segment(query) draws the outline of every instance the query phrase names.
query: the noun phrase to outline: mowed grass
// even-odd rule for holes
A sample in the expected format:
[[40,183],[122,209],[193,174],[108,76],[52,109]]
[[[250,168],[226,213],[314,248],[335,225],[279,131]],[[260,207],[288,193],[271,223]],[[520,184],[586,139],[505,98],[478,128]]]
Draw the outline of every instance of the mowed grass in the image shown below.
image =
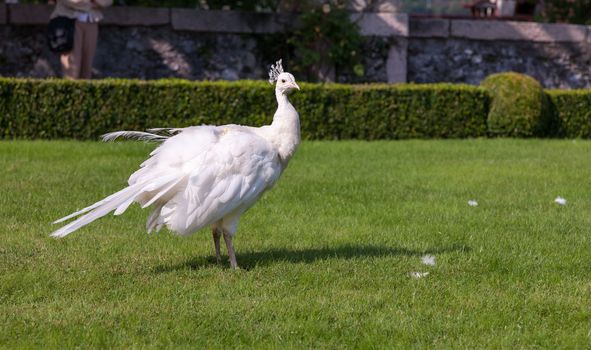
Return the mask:
[[[224,248],[224,264],[216,264],[210,231],[205,230],[185,239],[165,231],[147,236],[144,226],[148,213],[134,206],[122,216],[103,218],[59,241],[47,235],[57,227],[50,222],[124,187],[128,178],[154,146],[140,143],[50,142],[0,141],[0,346],[7,348],[135,347],[243,348],[590,348],[591,338],[591,143],[583,140],[474,140],[371,142],[305,142],[276,187],[244,215],[234,242],[241,271],[230,270]],[[427,253],[436,257],[436,266],[423,265],[420,258]],[[553,202],[558,195],[568,199],[564,207]],[[429,272],[424,278],[411,277],[412,272]],[[477,200],[478,207],[468,206],[468,200]]]

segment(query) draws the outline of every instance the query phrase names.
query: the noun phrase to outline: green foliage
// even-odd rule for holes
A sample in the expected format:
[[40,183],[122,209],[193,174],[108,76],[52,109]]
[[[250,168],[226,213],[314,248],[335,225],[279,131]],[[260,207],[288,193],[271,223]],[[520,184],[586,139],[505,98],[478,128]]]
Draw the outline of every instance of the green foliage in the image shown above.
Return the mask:
[[[142,81],[126,80],[80,81],[50,80],[29,80],[0,78],[0,138],[18,138],[41,139],[62,138],[93,139],[105,132],[124,129],[140,130],[152,127],[182,127],[192,125],[233,123],[257,126],[270,123],[277,104],[272,88],[268,83],[259,81],[221,82],[191,82],[179,80]],[[303,137],[307,139],[380,139],[476,137],[485,135],[489,98],[483,89],[468,86],[443,84],[421,85],[340,85],[302,84],[302,90],[292,95],[291,100],[300,113]]]
[[300,16],[300,24],[294,32],[290,34],[287,40],[298,58],[298,65],[293,67],[294,71],[304,75],[308,81],[325,80],[331,74],[327,71],[334,67],[338,69],[353,69],[360,61],[360,50],[362,39],[357,24],[351,21],[349,12],[342,8],[325,4],[321,7],[315,6]]
[[550,22],[561,22],[579,24],[591,24],[591,1],[587,0],[544,0],[544,10],[541,16],[542,20]]
[[480,85],[488,90],[492,97],[492,102],[487,122],[489,133],[494,136],[516,136],[520,137],[543,136],[547,133],[549,118],[549,107],[548,100],[540,83],[527,75],[511,72],[490,75]]
[[471,137],[483,136],[486,132],[485,117],[488,110],[488,97],[483,90],[467,86],[443,84],[423,85],[353,85],[311,85],[306,87],[306,93],[293,96],[294,103],[300,111],[303,130],[315,139],[385,139]]
[[556,131],[557,135],[572,138],[591,138],[591,90],[550,90],[548,92],[556,118]]

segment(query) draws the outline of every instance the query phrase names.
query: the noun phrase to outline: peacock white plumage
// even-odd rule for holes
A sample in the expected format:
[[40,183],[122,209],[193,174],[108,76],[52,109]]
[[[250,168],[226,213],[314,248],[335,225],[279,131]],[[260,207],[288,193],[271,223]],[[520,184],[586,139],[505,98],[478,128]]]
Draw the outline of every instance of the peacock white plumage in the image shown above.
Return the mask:
[[143,208],[154,207],[146,225],[148,232],[160,230],[163,226],[180,235],[189,235],[204,227],[211,226],[217,259],[220,260],[220,239],[223,235],[227,247],[231,267],[236,269],[237,265],[232,239],[236,232],[240,216],[256,202],[264,192],[274,185],[294,154],[300,142],[300,132],[299,115],[288,99],[289,92],[299,88],[292,74],[283,71],[280,59],[271,69],[269,73],[271,84],[276,82],[275,91],[278,107],[274,115],[272,124],[260,127],[254,127],[237,125],[211,126],[207,125],[172,129],[151,129],[147,132],[121,131],[104,135],[103,140],[110,141],[121,137],[163,142],[128,180],[129,186],[88,207],[55,221],[59,223],[84,214],[51,234],[55,237],[63,237],[112,211],[119,216],[135,201]]

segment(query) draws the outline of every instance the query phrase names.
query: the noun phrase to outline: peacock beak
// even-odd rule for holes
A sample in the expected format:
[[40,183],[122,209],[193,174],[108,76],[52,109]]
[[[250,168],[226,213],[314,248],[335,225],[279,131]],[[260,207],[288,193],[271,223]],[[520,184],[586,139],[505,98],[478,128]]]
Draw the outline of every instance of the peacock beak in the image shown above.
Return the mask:
[[291,87],[295,89],[300,90],[300,88],[297,83],[293,82],[291,85]]

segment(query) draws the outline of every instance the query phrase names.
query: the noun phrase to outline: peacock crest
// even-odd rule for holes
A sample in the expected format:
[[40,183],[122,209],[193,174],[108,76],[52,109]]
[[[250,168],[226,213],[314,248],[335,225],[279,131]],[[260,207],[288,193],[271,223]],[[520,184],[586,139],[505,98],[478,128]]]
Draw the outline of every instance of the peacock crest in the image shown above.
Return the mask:
[[275,65],[271,65],[271,68],[269,72],[269,82],[272,84],[277,81],[279,75],[284,72],[282,65],[282,58],[275,63]]

